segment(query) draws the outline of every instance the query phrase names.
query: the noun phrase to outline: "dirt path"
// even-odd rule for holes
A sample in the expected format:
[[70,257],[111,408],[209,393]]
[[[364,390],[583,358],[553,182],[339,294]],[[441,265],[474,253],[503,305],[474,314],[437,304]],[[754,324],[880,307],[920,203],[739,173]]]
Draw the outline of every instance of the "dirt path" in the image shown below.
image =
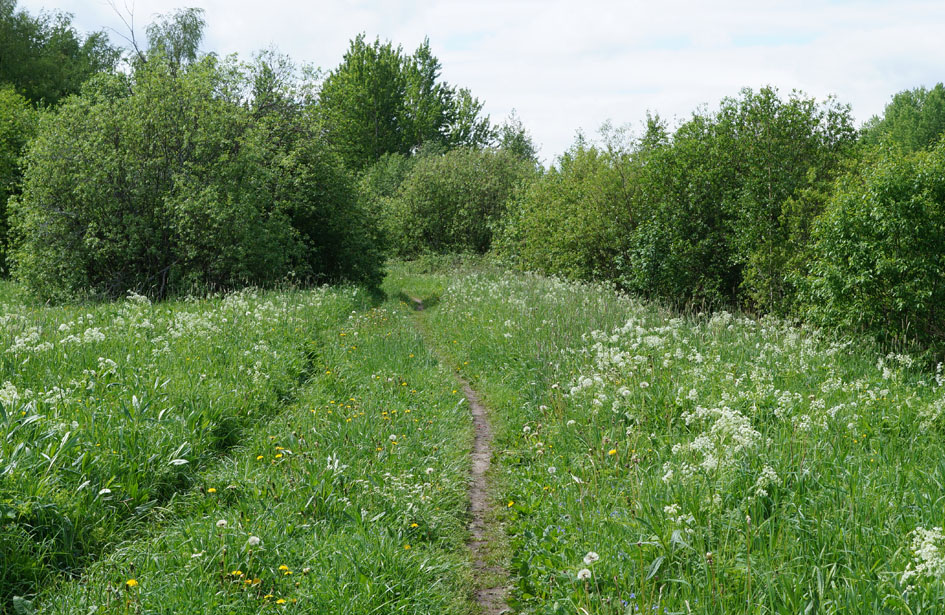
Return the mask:
[[[456,377],[469,404],[475,430],[473,448],[470,454],[471,460],[470,480],[468,489],[471,518],[468,527],[470,538],[467,544],[473,564],[473,576],[476,587],[475,597],[483,615],[497,615],[509,612],[506,602],[508,571],[498,565],[490,564],[490,546],[488,538],[495,514],[490,503],[488,473],[491,465],[493,433],[487,410],[474,389],[462,377]],[[414,308],[419,311],[424,310],[424,303],[413,297]]]

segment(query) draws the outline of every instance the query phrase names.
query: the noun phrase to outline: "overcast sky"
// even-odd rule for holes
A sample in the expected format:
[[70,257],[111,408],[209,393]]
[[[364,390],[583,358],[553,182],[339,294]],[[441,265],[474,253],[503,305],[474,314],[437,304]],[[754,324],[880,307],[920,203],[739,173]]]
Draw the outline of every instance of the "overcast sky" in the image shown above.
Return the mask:
[[[795,88],[821,99],[831,94],[851,105],[858,124],[881,111],[895,91],[945,81],[945,0],[808,0],[776,1],[703,0],[602,2],[589,0],[567,1],[476,0],[447,2],[234,0],[134,0],[135,25],[140,37],[152,16],[184,6],[204,7],[208,24],[204,50],[249,57],[256,50],[272,46],[300,61],[331,69],[339,63],[350,39],[360,32],[390,40],[411,52],[428,36],[448,82],[472,89],[494,121],[502,121],[514,107],[549,163],[572,143],[578,128],[592,136],[605,120],[638,128],[649,110],[669,119],[687,117],[700,103],[715,108],[722,97],[734,95],[743,87],[777,86],[784,94]],[[127,32],[106,0],[21,0],[17,5],[35,14],[42,8],[68,11],[81,31],[111,28]]]

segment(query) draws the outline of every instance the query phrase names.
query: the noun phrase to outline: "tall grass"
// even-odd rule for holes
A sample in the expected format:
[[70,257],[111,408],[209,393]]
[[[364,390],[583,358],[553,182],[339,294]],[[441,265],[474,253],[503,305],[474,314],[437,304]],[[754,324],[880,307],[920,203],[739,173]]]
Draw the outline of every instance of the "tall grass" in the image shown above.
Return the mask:
[[494,410],[500,473],[496,504],[502,509],[512,549],[513,607],[521,613],[936,613],[945,608],[945,507],[945,466],[942,433],[945,428],[945,377],[919,370],[906,355],[882,355],[855,340],[838,340],[773,319],[756,320],[726,313],[683,317],[620,295],[611,288],[476,268],[422,275],[401,266],[391,273],[408,292],[439,297],[436,308],[423,313],[428,327],[456,367],[477,383]]
[[22,300],[15,286],[5,285],[0,291],[0,474],[0,604],[8,604],[12,596],[33,594],[58,573],[76,574],[108,545],[137,532],[156,509],[193,485],[197,475],[225,451],[237,443],[248,426],[273,415],[295,396],[311,370],[314,357],[309,343],[325,327],[343,321],[351,310],[366,303],[360,291],[323,289],[291,293],[258,293],[250,291],[202,301],[183,301],[154,305],[138,295],[116,303],[45,307]]

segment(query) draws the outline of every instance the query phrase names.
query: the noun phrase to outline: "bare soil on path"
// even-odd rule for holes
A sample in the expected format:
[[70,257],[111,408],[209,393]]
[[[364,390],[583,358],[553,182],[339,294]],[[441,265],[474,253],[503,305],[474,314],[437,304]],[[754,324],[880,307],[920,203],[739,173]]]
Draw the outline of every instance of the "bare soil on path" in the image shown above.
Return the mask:
[[[470,520],[468,527],[470,538],[467,543],[473,566],[473,578],[476,586],[475,597],[483,615],[498,615],[511,612],[506,603],[508,571],[498,565],[490,564],[490,552],[489,535],[496,531],[490,525],[495,517],[491,501],[488,474],[491,466],[493,433],[488,410],[483,404],[475,390],[461,377],[456,375],[469,406],[475,429],[473,446],[470,454],[471,464],[469,488]],[[412,298],[416,311],[422,311],[425,307],[421,300]]]

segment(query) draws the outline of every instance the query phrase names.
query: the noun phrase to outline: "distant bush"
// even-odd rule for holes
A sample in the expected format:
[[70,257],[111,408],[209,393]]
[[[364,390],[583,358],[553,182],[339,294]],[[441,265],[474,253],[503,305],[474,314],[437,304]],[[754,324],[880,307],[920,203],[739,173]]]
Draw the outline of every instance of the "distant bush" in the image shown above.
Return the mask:
[[643,136],[631,140],[612,130],[605,132],[604,145],[590,145],[580,139],[539,181],[516,196],[498,246],[501,252],[524,267],[581,278],[611,279],[630,291],[675,303],[705,306],[736,304],[778,312],[788,312],[797,292],[792,281],[803,267],[797,244],[806,241],[807,221],[819,213],[818,191],[829,185],[856,140],[848,109],[831,100],[821,103],[794,93],[783,99],[773,88],[743,90],[737,98],[724,99],[717,112],[698,111],[672,133],[658,118],[650,118]]
[[20,176],[19,159],[28,141],[35,132],[38,114],[29,104],[27,100],[15,92],[12,86],[0,86],[0,275],[6,274],[7,230],[7,200],[19,191]]
[[636,172],[626,153],[595,146],[580,140],[559,159],[557,165],[534,181],[521,186],[510,201],[508,217],[504,222],[496,248],[498,254],[517,262],[528,269],[582,279],[616,278],[619,258],[625,250],[635,223],[633,196],[636,187],[633,176]]
[[887,343],[931,350],[941,357],[945,351],[945,143],[929,151],[903,156],[895,149],[885,149],[842,178],[823,215],[813,228],[814,245],[807,296],[807,315],[823,325],[866,332]]
[[495,227],[505,213],[508,199],[516,185],[534,175],[534,165],[506,151],[459,148],[440,155],[421,157],[403,181],[395,195],[386,201],[384,226],[389,230],[392,249],[400,256],[413,256],[426,252],[437,253],[460,252],[484,253],[490,248]]
[[267,285],[290,276],[315,282],[345,279],[374,283],[378,282],[380,256],[374,244],[370,221],[358,207],[353,183],[322,140],[304,101],[289,82],[273,82],[264,62],[249,70],[208,57],[180,68],[155,57],[139,67],[132,76],[113,75],[96,78],[43,122],[26,158],[23,195],[13,202],[14,274],[42,298],[62,298],[85,292],[114,297],[132,290],[155,297],[195,288],[230,288],[248,284]]

